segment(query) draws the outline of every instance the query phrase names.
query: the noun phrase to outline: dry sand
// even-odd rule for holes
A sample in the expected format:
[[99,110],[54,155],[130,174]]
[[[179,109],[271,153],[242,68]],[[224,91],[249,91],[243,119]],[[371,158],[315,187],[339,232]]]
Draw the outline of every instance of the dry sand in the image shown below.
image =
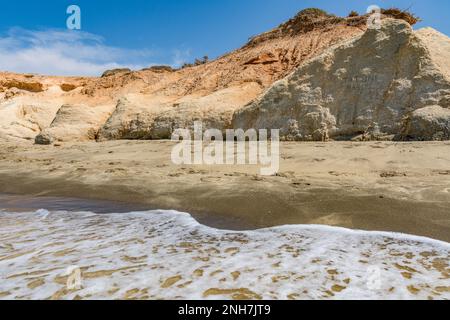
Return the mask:
[[450,142],[426,143],[403,143],[381,142],[360,143],[346,142],[316,143],[282,143],[280,171],[277,176],[265,177],[259,176],[259,166],[179,166],[172,164],[170,157],[171,149],[174,143],[169,141],[115,141],[98,143],[75,143],[52,146],[35,146],[25,143],[0,143],[0,192],[34,195],[68,196],[90,199],[113,200],[145,204],[151,209],[173,209],[190,213],[202,223],[216,227],[236,229],[249,229],[289,224],[321,224],[366,230],[393,231],[429,237],[450,242]]

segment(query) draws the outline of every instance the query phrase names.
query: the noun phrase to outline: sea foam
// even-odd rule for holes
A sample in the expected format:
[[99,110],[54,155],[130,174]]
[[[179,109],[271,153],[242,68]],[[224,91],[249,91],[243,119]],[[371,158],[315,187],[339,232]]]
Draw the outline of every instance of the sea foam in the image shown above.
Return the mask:
[[[45,299],[49,298],[72,299],[261,299],[450,299],[450,244],[426,238],[392,233],[357,231],[334,227],[301,225],[284,226],[244,232],[220,230],[201,225],[188,214],[172,211],[155,211],[114,214],[96,214],[89,212],[51,212],[40,210],[33,213],[20,213],[0,212],[0,299]],[[67,285],[74,270],[80,270],[80,286],[74,288]]]

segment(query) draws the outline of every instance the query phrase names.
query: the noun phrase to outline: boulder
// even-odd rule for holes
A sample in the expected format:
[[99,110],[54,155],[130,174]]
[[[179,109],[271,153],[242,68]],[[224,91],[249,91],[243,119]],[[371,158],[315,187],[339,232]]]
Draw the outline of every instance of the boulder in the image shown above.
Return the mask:
[[165,107],[165,98],[160,99],[154,96],[148,97],[129,95],[120,99],[119,100],[112,114],[100,129],[98,137],[99,141],[125,139],[149,139],[151,132],[153,123],[157,113],[163,108]]
[[53,121],[49,127],[43,130],[40,134],[35,137],[35,144],[50,144],[57,141],[67,142],[68,141],[84,141],[95,140],[97,137],[98,131],[112,113],[114,106],[109,105],[91,106],[81,104],[77,105],[65,104],[59,109]]
[[406,117],[401,139],[404,140],[431,140],[433,141],[450,140],[450,109],[439,107],[441,106],[430,106],[413,111],[407,118]]

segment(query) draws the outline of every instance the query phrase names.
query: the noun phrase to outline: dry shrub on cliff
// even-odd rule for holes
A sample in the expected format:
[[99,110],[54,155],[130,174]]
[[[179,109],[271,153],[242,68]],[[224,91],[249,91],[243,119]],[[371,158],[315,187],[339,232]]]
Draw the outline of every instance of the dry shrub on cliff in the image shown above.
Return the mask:
[[301,11],[297,14],[297,17],[301,16],[308,17],[328,16],[332,16],[332,15],[325,11],[321,9],[317,8],[308,8]]
[[195,63],[184,63],[181,67],[181,69],[189,68],[195,66],[199,66],[205,64],[207,64],[209,62],[209,58],[206,54],[204,57],[200,59],[196,58],[194,62]]
[[388,9],[381,9],[381,13],[384,15],[392,17],[396,19],[400,19],[405,21],[409,23],[411,25],[413,25],[421,21],[419,17],[412,13],[406,10],[402,10],[397,8],[390,8]]
[[154,66],[153,66],[142,69],[142,71],[152,71],[156,73],[173,72],[177,70],[171,67],[172,66],[164,65],[156,65]]
[[345,19],[332,15],[321,9],[315,8],[308,8],[299,12],[295,17],[280,25],[275,29],[257,36],[250,38],[248,45],[255,45],[261,42],[289,34],[292,35],[309,32],[318,29],[323,28],[326,26],[331,26],[341,22]]

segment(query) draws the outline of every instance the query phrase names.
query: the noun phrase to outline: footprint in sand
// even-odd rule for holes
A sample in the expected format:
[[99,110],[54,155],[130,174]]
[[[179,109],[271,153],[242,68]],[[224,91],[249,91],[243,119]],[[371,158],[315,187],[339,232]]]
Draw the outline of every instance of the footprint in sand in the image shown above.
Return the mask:
[[202,182],[218,182],[222,180],[222,178],[220,177],[203,177],[199,180]]
[[365,158],[354,158],[349,161],[358,162],[369,162],[369,160]]
[[174,173],[170,173],[166,176],[171,177],[179,177],[185,174],[183,173],[178,172]]

